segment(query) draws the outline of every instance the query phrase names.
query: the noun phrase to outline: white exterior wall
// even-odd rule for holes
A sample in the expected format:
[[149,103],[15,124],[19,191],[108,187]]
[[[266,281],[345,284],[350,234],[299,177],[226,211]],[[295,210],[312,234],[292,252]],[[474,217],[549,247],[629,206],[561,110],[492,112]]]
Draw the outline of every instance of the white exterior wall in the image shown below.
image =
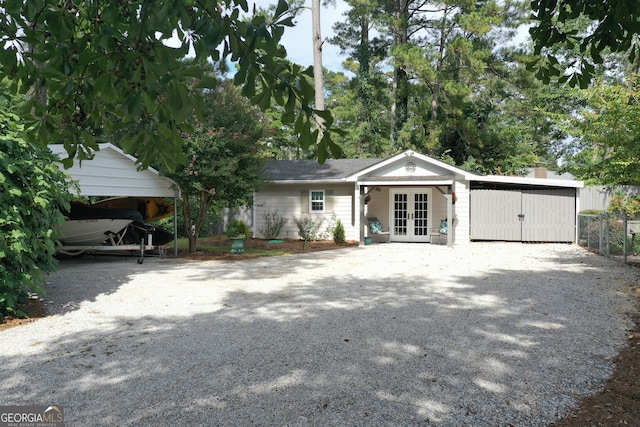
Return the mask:
[[456,194],[457,200],[453,206],[454,212],[454,244],[466,244],[470,243],[470,185],[469,181],[455,181],[453,190]]
[[[367,217],[373,217],[377,218],[384,229],[386,230],[391,227],[389,215],[389,208],[390,204],[389,197],[389,188],[381,186],[380,191],[374,190],[370,193],[371,199],[366,206],[365,211]],[[368,233],[368,226],[367,231]]]
[[[101,144],[101,148],[91,160],[75,161],[72,167],[66,170],[60,165],[61,169],[70,175],[73,180],[79,187],[81,196],[94,196],[147,197],[162,197],[173,198],[178,196],[177,184],[168,178],[160,176],[158,172],[151,168],[144,170],[138,170],[134,158],[125,154],[118,148],[110,144]],[[49,145],[50,150],[62,159],[68,156],[62,145]]]
[[431,205],[432,203],[432,217],[430,223],[430,227],[439,227],[441,219],[447,219],[447,201],[443,194],[437,189],[439,188],[446,193],[447,188],[439,187],[433,187]]
[[[352,204],[354,187],[352,183],[346,184],[336,184],[318,185],[314,184],[304,185],[272,185],[262,190],[255,192],[254,206],[255,214],[254,237],[263,238],[262,234],[259,230],[265,227],[263,215],[268,212],[277,212],[282,216],[288,218],[288,222],[281,231],[279,238],[300,239],[298,229],[293,218],[300,218],[308,215],[327,218],[324,224],[328,225],[333,214],[342,221],[345,229],[346,240],[359,241],[359,234],[357,226],[359,222],[353,215]],[[315,190],[325,190],[325,203],[327,203],[327,192],[333,190],[333,212],[317,213],[303,213],[301,192]],[[328,240],[332,240],[332,235],[328,235]]]

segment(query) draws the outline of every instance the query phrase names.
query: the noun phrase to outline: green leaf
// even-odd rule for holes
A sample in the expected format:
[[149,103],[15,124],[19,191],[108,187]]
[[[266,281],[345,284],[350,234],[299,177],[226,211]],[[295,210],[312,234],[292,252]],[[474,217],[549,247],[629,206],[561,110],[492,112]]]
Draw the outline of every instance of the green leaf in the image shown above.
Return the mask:
[[334,121],[333,117],[330,111],[328,110],[314,110],[314,113],[323,119],[325,127],[331,127]]
[[17,52],[13,49],[8,49],[2,48],[4,49],[0,49],[0,63],[9,70],[13,70],[17,65]]
[[298,139],[298,143],[302,149],[307,150],[311,145],[315,144],[316,140],[316,139],[312,137],[311,133],[307,132],[304,132],[300,134]]
[[177,75],[181,77],[192,77],[198,79],[202,78],[203,74],[203,71],[201,66],[191,66],[193,67],[188,67],[177,71],[176,74]]
[[270,107],[271,97],[270,93],[268,89],[264,88],[263,91],[258,94],[251,99],[252,103],[259,106],[259,108],[263,111],[267,110]]
[[125,110],[126,114],[131,116],[135,116],[139,114],[142,108],[141,97],[138,92],[132,92],[126,97],[123,105]]
[[280,16],[287,11],[289,6],[285,0],[279,0],[274,14],[275,18]]
[[200,79],[199,79],[196,85],[196,88],[203,89],[214,89],[217,87],[218,81],[215,77],[211,76],[206,76]]

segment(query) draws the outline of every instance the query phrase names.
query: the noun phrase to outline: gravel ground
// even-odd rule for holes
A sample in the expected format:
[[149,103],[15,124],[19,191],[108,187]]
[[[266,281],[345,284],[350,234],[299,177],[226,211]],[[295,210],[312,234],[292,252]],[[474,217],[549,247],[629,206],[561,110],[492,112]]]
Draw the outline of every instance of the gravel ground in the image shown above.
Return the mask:
[[635,270],[572,245],[474,244],[449,249],[443,246],[394,244],[235,262],[187,262],[183,260],[147,258],[142,266],[133,258],[102,257],[63,261],[59,272],[49,277],[47,308],[54,315],[32,323],[0,332],[0,405],[62,405],[67,426],[361,426],[365,425],[506,426],[544,426],[568,412],[581,396],[594,393],[613,370],[613,357],[624,343],[633,305],[625,293],[625,283],[638,278]]

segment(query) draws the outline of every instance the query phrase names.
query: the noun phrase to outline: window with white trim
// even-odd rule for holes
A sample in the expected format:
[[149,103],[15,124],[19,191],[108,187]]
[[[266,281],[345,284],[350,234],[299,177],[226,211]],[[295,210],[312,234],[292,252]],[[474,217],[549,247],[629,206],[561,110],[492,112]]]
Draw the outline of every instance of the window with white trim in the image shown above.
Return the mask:
[[325,194],[324,190],[310,190],[310,212],[320,213],[325,211]]

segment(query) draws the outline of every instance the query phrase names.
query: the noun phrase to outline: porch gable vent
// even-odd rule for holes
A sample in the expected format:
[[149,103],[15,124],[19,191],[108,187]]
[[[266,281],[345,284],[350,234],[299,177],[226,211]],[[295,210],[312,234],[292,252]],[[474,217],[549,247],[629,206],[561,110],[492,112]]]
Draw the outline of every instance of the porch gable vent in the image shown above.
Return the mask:
[[406,173],[409,174],[413,174],[416,170],[416,164],[413,162],[407,162],[404,167]]

